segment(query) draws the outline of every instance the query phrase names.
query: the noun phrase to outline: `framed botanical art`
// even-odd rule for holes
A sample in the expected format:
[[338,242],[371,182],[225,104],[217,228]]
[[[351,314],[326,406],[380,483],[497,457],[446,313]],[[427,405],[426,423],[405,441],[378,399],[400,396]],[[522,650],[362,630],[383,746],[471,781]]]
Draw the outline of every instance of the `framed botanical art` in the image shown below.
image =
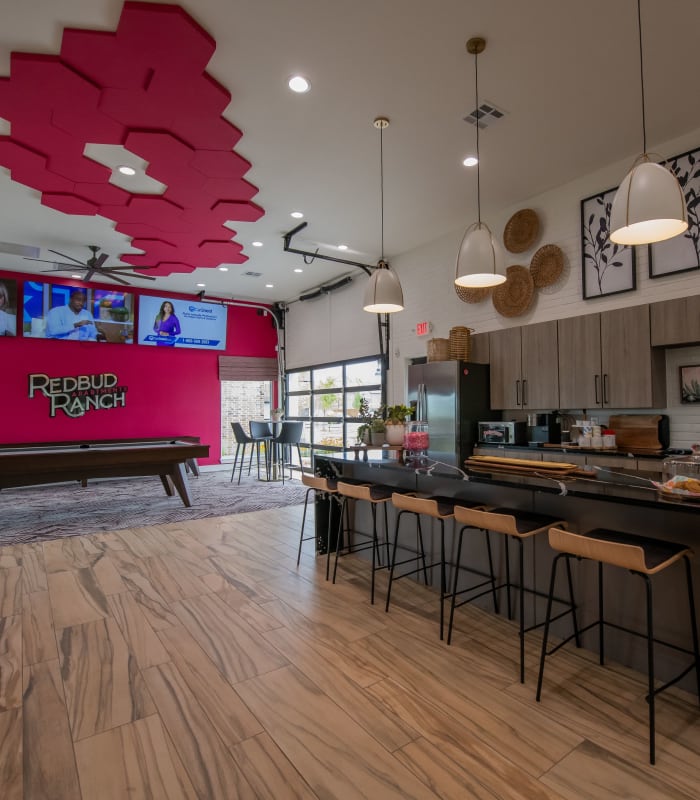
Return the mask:
[[609,239],[611,206],[617,189],[616,187],[585,199],[581,203],[582,255],[582,277],[583,299],[590,299],[630,291],[636,289],[636,262],[634,248],[614,243]]
[[689,228],[685,233],[668,240],[650,245],[649,250],[649,278],[656,278],[700,269],[700,148],[671,158],[663,163],[677,178],[685,197],[688,215]]
[[680,367],[680,386],[681,404],[700,403],[700,365],[688,365]]

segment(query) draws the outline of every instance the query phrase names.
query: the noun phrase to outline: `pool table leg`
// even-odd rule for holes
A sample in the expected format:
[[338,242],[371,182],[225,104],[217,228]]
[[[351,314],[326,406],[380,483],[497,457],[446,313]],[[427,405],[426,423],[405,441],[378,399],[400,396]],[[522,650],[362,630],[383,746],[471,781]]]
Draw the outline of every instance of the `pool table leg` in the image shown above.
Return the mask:
[[187,507],[191,507],[191,499],[186,472],[185,464],[181,462],[173,465],[172,471],[169,476],[173,483],[183,503]]
[[174,495],[174,490],[172,480],[168,474],[162,474],[158,477],[160,477],[164,490],[165,488],[166,495],[170,497]]

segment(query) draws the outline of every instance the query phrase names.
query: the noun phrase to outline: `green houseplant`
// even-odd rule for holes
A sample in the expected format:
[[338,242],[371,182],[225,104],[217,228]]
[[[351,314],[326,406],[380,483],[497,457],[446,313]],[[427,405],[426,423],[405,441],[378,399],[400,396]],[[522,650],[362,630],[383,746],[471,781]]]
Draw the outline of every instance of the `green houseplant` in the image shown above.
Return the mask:
[[386,430],[385,423],[379,412],[376,412],[377,416],[373,418],[370,424],[370,437],[372,446],[380,446],[384,444],[385,440],[385,434]]
[[405,430],[405,423],[411,413],[411,408],[401,404],[395,404],[397,405],[387,406],[385,410],[386,440],[389,445],[402,445],[404,440]]

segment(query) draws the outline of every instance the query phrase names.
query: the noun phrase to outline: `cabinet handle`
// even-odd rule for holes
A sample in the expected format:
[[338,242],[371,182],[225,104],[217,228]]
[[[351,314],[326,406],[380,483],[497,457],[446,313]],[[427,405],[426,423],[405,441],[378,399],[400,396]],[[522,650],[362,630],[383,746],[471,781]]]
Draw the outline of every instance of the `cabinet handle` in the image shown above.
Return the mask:
[[609,404],[608,381],[608,374],[603,374],[603,404]]
[[520,391],[520,380],[516,380],[516,407],[517,407],[521,406]]
[[600,375],[595,373],[594,377],[595,399],[595,404],[598,405],[603,402],[599,400],[600,380]]
[[527,397],[527,379],[523,379],[522,384],[522,403],[524,407],[528,404]]

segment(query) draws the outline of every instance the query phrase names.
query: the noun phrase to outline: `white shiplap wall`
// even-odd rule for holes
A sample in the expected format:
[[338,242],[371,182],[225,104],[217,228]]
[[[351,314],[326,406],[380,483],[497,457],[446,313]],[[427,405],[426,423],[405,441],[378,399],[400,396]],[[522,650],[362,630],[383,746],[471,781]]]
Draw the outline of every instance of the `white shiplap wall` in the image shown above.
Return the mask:
[[[628,293],[582,301],[581,275],[580,200],[617,185],[631,164],[634,154],[627,162],[614,164],[576,181],[532,198],[497,214],[484,213],[483,218],[500,237],[506,222],[516,210],[527,207],[537,210],[541,224],[540,236],[530,251],[516,256],[509,254],[506,265],[517,264],[528,266],[537,247],[550,243],[558,245],[565,254],[565,273],[555,286],[537,292],[534,302],[526,314],[516,318],[504,318],[497,313],[489,299],[479,304],[466,304],[459,300],[453,288],[455,258],[463,233],[462,228],[390,261],[402,281],[406,310],[392,316],[391,366],[388,393],[391,402],[398,402],[405,397],[405,366],[409,358],[426,355],[426,338],[448,336],[452,325],[467,325],[478,333],[646,303],[700,293],[700,271],[649,280],[646,247],[637,248],[637,289]],[[353,285],[313,301],[291,304],[287,319],[287,364],[289,368],[377,353],[376,318],[362,311],[362,296],[367,278],[360,270],[355,270]],[[660,408],[671,416],[672,446],[686,446],[700,436],[700,409],[694,412],[694,406],[681,406],[677,387],[679,358],[684,363],[700,363],[700,347],[667,350],[668,411]],[[681,138],[653,148],[666,157],[700,146],[700,129]],[[415,322],[429,320],[433,327],[430,337],[416,337]]]

